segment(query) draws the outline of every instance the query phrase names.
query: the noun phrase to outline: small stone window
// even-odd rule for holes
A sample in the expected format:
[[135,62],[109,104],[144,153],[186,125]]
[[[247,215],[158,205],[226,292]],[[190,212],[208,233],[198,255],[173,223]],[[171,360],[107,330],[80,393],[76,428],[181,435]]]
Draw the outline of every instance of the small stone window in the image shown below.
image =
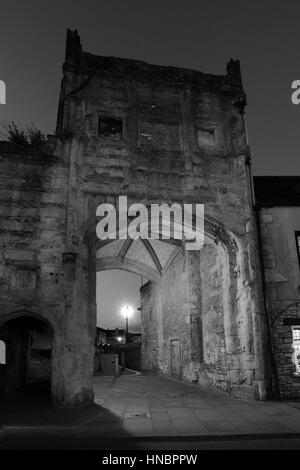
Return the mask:
[[299,264],[299,268],[300,266],[300,231],[296,231],[295,233],[296,241],[296,246],[298,258]]
[[0,340],[0,365],[5,365],[6,363],[6,345],[4,341],[2,340]]
[[215,132],[214,128],[198,128],[197,133],[197,137],[198,145],[199,147],[206,146],[214,146],[215,144]]
[[98,134],[100,138],[104,138],[108,137],[113,138],[116,140],[121,140],[123,137],[123,122],[121,118],[99,116],[98,127]]
[[295,375],[300,376],[300,326],[292,326],[293,343],[292,348],[293,346],[293,357],[292,359],[295,366]]

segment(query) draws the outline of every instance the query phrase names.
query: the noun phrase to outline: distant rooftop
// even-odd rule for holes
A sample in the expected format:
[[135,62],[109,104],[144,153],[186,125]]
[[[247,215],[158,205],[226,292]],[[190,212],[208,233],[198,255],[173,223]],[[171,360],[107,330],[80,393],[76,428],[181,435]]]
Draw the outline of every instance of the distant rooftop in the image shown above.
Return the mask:
[[256,203],[260,206],[291,206],[293,205],[300,206],[300,176],[256,176],[254,179],[254,183]]

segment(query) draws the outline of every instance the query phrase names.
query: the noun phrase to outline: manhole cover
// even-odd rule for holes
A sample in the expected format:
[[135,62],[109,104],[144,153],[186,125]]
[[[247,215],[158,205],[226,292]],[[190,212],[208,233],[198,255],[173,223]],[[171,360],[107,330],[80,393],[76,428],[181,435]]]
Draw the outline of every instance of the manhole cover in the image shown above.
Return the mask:
[[151,417],[150,413],[148,412],[140,412],[136,411],[138,412],[128,412],[125,414],[125,418],[129,419],[140,418],[146,418],[150,419]]

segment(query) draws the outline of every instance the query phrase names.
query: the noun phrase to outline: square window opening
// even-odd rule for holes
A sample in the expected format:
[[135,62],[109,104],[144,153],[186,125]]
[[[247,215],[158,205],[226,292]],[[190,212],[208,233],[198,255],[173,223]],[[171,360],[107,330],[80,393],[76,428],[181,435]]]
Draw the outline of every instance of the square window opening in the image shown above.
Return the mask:
[[118,118],[110,117],[104,117],[100,116],[99,118],[98,125],[98,134],[100,138],[113,138],[117,140],[121,140],[123,137],[123,123],[122,119]]

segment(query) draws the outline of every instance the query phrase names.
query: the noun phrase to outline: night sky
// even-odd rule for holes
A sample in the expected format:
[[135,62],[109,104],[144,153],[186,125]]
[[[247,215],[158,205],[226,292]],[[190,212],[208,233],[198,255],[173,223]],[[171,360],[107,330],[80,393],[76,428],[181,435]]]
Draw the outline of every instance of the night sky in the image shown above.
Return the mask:
[[290,1],[200,0],[153,0],[149,1],[139,0],[54,0],[50,1],[36,0],[0,0],[0,79],[5,80],[7,85],[7,105],[0,105],[0,116],[25,123],[31,120],[46,133],[53,133],[55,127],[61,76],[61,67],[64,57],[66,28],[78,29],[84,50],[101,55],[110,55],[138,59],[157,64],[191,68],[211,73],[225,74],[226,64],[231,57],[241,59],[244,86],[248,96],[246,115],[255,174],[300,174],[298,150],[299,144],[300,106],[292,105],[290,98],[292,81],[300,78],[299,46],[300,42],[300,2],[295,0]]
[[116,56],[143,60],[153,64],[170,65],[195,69],[210,73],[224,74],[229,58],[239,58],[241,62],[244,87],[248,96],[246,115],[254,174],[261,175],[300,175],[299,149],[300,107],[291,103],[291,82],[300,78],[299,46],[300,42],[300,2],[295,0],[290,1],[200,0],[126,0],[54,0],[50,1],[36,0],[0,0],[0,79],[5,80],[7,88],[7,105],[0,105],[0,119],[8,119],[23,123],[34,122],[44,133],[53,133],[55,128],[61,77],[61,67],[64,59],[66,28],[78,29],[84,50],[101,55]]
[[129,331],[140,331],[141,312],[137,310],[140,306],[140,298],[139,289],[141,285],[141,277],[135,274],[119,270],[112,270],[97,273],[97,324],[102,327],[107,328],[125,328],[125,320],[120,311],[124,305],[128,305],[132,307],[133,313],[129,321]]

